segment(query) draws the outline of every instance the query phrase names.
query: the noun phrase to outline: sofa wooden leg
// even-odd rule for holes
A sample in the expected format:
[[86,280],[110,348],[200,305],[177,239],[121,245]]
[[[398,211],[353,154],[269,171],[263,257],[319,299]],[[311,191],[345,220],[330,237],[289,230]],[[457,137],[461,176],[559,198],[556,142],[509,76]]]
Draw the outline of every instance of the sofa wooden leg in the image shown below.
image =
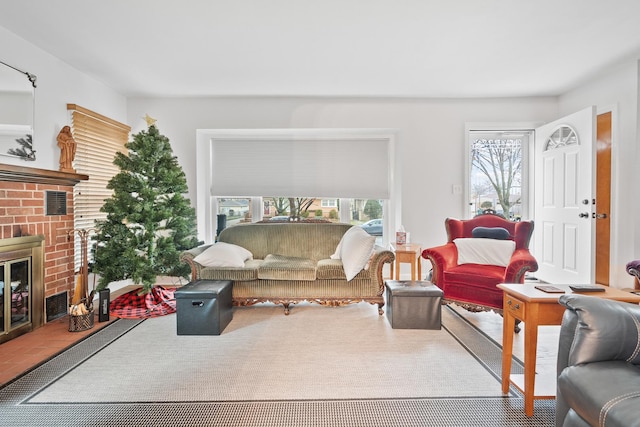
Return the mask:
[[379,315],[383,315],[384,313],[384,311],[382,307],[384,306],[384,303],[379,303],[378,306],[378,311]]
[[291,304],[288,303],[283,303],[284,309],[284,313],[285,315],[289,315],[290,313],[289,305]]

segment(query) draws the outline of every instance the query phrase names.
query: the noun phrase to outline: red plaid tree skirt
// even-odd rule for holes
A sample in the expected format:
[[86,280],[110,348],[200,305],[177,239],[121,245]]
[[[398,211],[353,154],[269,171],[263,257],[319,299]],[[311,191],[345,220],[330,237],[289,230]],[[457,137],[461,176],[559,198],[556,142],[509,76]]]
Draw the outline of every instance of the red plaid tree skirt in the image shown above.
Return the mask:
[[141,288],[131,291],[120,296],[113,300],[110,304],[110,315],[115,317],[124,318],[142,318],[155,317],[170,314],[176,312],[176,303],[174,295],[175,288],[170,289],[166,289],[161,286],[154,286],[148,294],[139,295]]

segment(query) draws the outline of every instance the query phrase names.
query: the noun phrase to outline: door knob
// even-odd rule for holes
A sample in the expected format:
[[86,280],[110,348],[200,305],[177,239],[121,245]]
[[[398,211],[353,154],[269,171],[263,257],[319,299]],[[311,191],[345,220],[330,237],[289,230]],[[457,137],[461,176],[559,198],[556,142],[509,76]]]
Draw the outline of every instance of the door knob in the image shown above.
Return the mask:
[[593,218],[598,219],[605,219],[607,218],[607,214],[606,213],[602,213],[598,214],[594,213],[593,216]]
[[578,216],[581,218],[589,218],[589,213],[585,212],[581,213]]

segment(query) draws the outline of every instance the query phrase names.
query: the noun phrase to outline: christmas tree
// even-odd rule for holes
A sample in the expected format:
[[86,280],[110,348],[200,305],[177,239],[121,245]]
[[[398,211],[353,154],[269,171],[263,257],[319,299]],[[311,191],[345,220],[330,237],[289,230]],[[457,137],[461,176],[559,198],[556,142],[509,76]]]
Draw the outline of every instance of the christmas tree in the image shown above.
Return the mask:
[[107,213],[107,219],[97,223],[98,233],[93,237],[97,243],[94,253],[94,263],[92,271],[100,275],[98,289],[106,288],[110,282],[129,278],[136,284],[142,284],[143,293],[148,293],[154,285],[157,275],[187,277],[190,272],[189,266],[179,261],[179,253],[201,244],[196,237],[196,214],[185,195],[188,189],[185,175],[172,152],[168,138],[160,134],[152,120],[147,130],[134,135],[133,140],[127,143],[128,155],[117,153],[114,163],[121,171],[109,181],[108,188],[113,190],[113,196],[106,200],[101,210]]

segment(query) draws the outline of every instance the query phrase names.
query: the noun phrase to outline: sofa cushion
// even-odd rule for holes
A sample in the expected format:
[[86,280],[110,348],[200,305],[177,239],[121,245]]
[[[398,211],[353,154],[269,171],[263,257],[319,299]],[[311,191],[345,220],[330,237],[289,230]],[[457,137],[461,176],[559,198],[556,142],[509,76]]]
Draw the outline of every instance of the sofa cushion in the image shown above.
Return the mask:
[[508,230],[502,227],[482,227],[478,226],[480,227],[475,227],[472,231],[472,238],[488,238],[501,240],[505,240],[510,239],[510,235]]
[[453,241],[456,246],[458,254],[458,264],[472,264],[495,265],[505,267],[508,265],[515,249],[515,242],[511,240],[501,240],[481,238],[458,238]]
[[302,223],[292,222],[282,223],[275,222],[271,223],[252,223],[233,225],[226,228],[220,232],[219,241],[238,245],[251,251],[255,259],[264,259],[270,254],[277,254],[311,259],[315,261],[328,258],[334,251],[345,232],[353,226],[349,224],[335,223]]
[[317,279],[340,279],[345,280],[346,278],[342,262],[340,259],[325,259],[319,261],[317,265]]
[[[360,227],[351,227],[343,236],[338,245],[336,252],[339,251],[339,258],[341,259],[347,281],[351,280],[362,270],[366,267],[374,249],[375,243],[375,236],[370,235]],[[330,258],[335,258],[338,254],[336,253]]]
[[265,261],[261,260],[247,260],[242,267],[204,267],[200,273],[200,277],[206,278],[209,280],[222,280],[243,281],[258,280],[258,267]]
[[195,257],[194,261],[205,267],[243,267],[246,260],[252,259],[252,255],[251,252],[244,248],[233,244],[222,242],[217,242]]
[[[317,279],[330,280],[346,280],[346,276],[344,270],[341,260],[328,259],[318,261],[317,270]],[[364,268],[353,279],[358,279],[371,280],[372,270]]]
[[451,268],[444,272],[444,278],[447,283],[453,282],[465,284],[473,283],[474,286],[496,288],[494,287],[504,279],[505,269],[504,267],[492,265],[464,264]]
[[260,266],[258,270],[258,279],[283,280],[295,280],[312,281],[316,279],[316,263],[312,260],[304,258],[294,257],[275,254],[270,254],[265,257],[264,261]]

